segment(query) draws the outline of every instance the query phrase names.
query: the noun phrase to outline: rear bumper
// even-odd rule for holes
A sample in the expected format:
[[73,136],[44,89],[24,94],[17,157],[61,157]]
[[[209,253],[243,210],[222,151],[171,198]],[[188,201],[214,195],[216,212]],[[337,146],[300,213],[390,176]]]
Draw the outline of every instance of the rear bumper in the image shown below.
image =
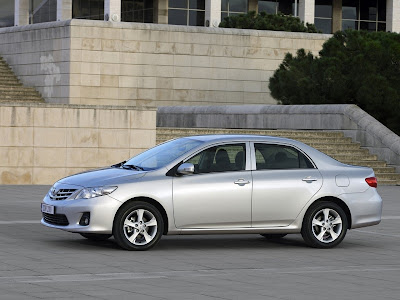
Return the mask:
[[349,208],[351,215],[351,229],[375,225],[379,224],[381,222],[382,208],[383,203],[381,198],[377,192],[375,188],[368,188],[364,193],[360,193],[343,194],[339,196],[345,201]]

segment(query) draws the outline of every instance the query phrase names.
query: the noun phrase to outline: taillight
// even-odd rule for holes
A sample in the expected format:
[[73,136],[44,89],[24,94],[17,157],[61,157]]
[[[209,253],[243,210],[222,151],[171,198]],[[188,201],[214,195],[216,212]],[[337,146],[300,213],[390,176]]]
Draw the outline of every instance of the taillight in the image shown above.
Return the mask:
[[366,178],[365,180],[367,184],[371,187],[377,188],[377,181],[376,177],[368,177],[370,178]]

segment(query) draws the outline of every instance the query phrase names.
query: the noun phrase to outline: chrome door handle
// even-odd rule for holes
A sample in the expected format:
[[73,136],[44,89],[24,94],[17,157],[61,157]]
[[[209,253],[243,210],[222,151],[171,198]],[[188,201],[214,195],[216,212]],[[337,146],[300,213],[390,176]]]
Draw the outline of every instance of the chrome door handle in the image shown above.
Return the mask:
[[307,177],[301,180],[306,182],[308,183],[312,183],[311,182],[319,180],[317,178],[313,178],[310,176]]
[[244,184],[249,184],[250,182],[251,181],[246,181],[243,179],[239,179],[233,183],[236,184],[237,184],[241,186],[246,185]]

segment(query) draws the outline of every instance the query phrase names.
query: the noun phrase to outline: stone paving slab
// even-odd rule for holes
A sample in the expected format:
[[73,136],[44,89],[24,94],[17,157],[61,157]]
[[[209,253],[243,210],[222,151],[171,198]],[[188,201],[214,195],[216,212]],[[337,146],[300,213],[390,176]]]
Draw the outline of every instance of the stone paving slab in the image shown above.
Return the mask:
[[400,299],[400,187],[388,186],[377,188],[384,201],[383,220],[380,225],[349,231],[343,243],[334,249],[320,250],[306,247],[299,235],[291,235],[278,242],[271,242],[257,235],[169,236],[165,236],[155,248],[146,252],[130,252],[122,250],[111,240],[98,243],[83,239],[79,235],[52,229],[40,225],[40,201],[50,186],[0,186],[0,299],[136,299],[141,300],[178,299],[256,299],[286,300],[333,299]]

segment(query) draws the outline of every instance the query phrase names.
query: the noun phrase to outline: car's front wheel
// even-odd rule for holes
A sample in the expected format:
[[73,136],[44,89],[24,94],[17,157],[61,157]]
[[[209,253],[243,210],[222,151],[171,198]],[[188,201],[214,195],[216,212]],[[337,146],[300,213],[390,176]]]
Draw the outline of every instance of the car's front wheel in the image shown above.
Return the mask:
[[147,250],[154,246],[161,238],[163,231],[163,219],[161,214],[156,207],[146,202],[139,201],[129,203],[119,210],[117,213],[114,221],[113,234],[116,241],[121,247],[127,250]]
[[346,215],[342,208],[333,202],[327,202],[323,201],[311,206],[304,217],[302,229],[301,233],[305,242],[310,246],[316,248],[331,248],[339,244],[345,237],[348,227],[348,223]]

